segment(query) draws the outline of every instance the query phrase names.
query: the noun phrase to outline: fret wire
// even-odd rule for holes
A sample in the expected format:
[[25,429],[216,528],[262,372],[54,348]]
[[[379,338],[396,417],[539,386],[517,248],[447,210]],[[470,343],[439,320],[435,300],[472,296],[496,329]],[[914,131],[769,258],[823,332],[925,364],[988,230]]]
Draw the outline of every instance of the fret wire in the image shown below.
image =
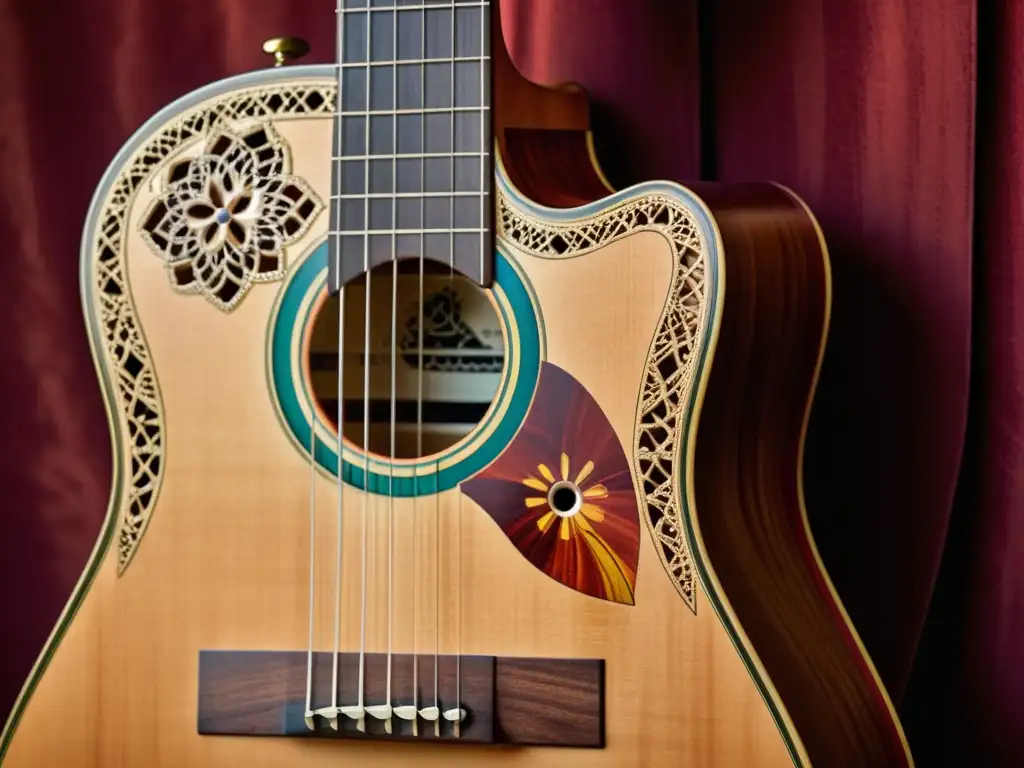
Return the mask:
[[471,8],[478,7],[483,8],[489,4],[489,0],[480,0],[476,2],[461,2],[451,5],[438,4],[422,5],[398,6],[382,6],[346,8],[335,11],[342,15],[346,15],[356,13],[371,13],[387,11],[420,11],[450,8]]
[[416,159],[431,159],[455,157],[468,157],[479,158],[486,157],[488,153],[476,152],[437,152],[433,153],[386,154],[362,155],[343,155],[331,158],[337,161],[362,160]]
[[428,59],[414,59],[380,60],[365,62],[347,62],[340,64],[342,68],[369,68],[390,66],[409,65],[413,66],[420,65],[455,63],[484,63],[490,61],[490,56],[478,56],[474,57],[443,57]]
[[405,199],[434,198],[462,198],[485,197],[489,194],[483,191],[475,191],[435,192],[372,193],[362,194],[355,193],[331,195],[330,200],[339,200],[392,199],[390,198]]
[[446,114],[450,113],[485,112],[489,111],[490,107],[440,107],[436,108],[411,108],[396,110],[346,110],[333,114],[337,117],[358,116],[422,115],[442,113]]
[[332,230],[327,234],[338,235],[391,235],[393,231],[397,235],[438,234],[444,235],[452,233],[461,234],[476,234],[485,233],[489,230],[482,228],[476,227],[474,228],[434,228],[430,229],[422,228],[400,229],[390,229],[372,230],[363,228],[351,230]]
[[[364,172],[364,195],[342,191],[341,166],[334,166],[338,177],[337,194],[329,197],[336,205],[345,199],[355,206],[362,204],[362,229],[334,229],[331,234],[360,235],[381,235],[420,234],[420,252],[426,254],[423,238],[426,234],[447,235],[452,268],[456,262],[454,234],[479,234],[479,266],[483,275],[486,255],[488,227],[487,201],[491,193],[487,179],[493,149],[487,139],[491,106],[488,102],[490,79],[486,76],[492,58],[488,39],[489,29],[488,17],[489,1],[463,3],[452,0],[451,4],[422,4],[414,6],[380,6],[342,9],[338,21],[343,23],[352,13],[367,13],[365,24],[365,41],[357,39],[361,35],[339,32],[340,39],[347,41],[355,56],[365,58],[365,62],[344,61],[344,49],[339,45],[338,68],[338,109],[334,119],[349,117],[365,120],[364,142],[367,154],[345,155],[344,151],[331,158],[333,163],[351,161],[364,163],[364,168],[349,166],[351,170]],[[433,135],[434,123],[426,119],[427,115],[448,115],[450,138],[446,140],[452,152],[398,152],[399,138],[399,118],[419,117],[419,146],[426,151],[428,134]],[[449,229],[422,228],[418,229],[398,229],[398,200],[402,200],[408,211],[408,202],[419,200],[419,225],[426,227],[427,201],[438,198],[448,200],[448,219],[451,225]],[[394,56],[388,60],[373,61],[371,51],[375,33],[382,32],[371,19],[370,13],[384,11],[390,14],[393,24],[391,35]],[[450,12],[450,39],[429,37],[434,42],[440,41],[448,51],[431,49],[431,53],[448,53],[447,57],[427,58],[428,30],[427,11],[446,10]],[[402,64],[419,68],[419,94],[411,94],[421,105],[417,108],[399,108],[399,68]],[[428,107],[429,99],[437,99],[443,95],[432,90],[428,93],[427,75],[430,71],[430,65],[448,66],[449,70],[448,107]],[[388,97],[393,109],[375,109],[377,88],[371,85],[371,72],[381,73],[380,67],[392,66],[391,91]],[[462,80],[463,71],[467,67],[470,78],[474,71],[479,73],[480,81],[477,106],[457,106],[458,87]],[[365,87],[365,97],[360,100],[365,109],[343,109],[343,102],[352,102],[351,96],[341,97],[345,86],[343,72],[362,72],[366,83],[356,82],[354,88]],[[379,136],[375,125],[371,128],[371,119],[390,118],[393,154],[369,154],[370,144],[387,135]],[[370,201],[392,200],[390,229],[370,229]],[[433,179],[431,186],[442,180],[430,172],[426,161],[449,158],[448,171],[449,192],[427,192],[427,181]],[[420,26],[420,57],[413,59],[399,59],[402,52],[416,53],[409,46],[411,39],[399,37],[399,19],[407,19],[413,30],[418,18]],[[415,165],[408,168],[419,175],[419,192],[399,191],[398,160],[413,162],[420,161],[418,170]],[[457,147],[472,146],[472,119],[479,119],[479,151],[459,151]],[[459,9],[480,9],[479,41],[471,41],[475,11],[464,17]],[[382,169],[380,161],[390,161],[390,180],[375,180]],[[471,164],[479,160],[477,190],[466,190],[474,175]],[[383,222],[386,215],[378,202],[374,202],[374,220]],[[455,227],[456,222],[479,224],[479,228]],[[390,192],[369,192],[371,188],[390,189]],[[474,197],[479,198],[479,210],[474,213],[475,205]],[[364,238],[363,251],[370,250],[370,245]],[[444,215],[443,206],[431,215]],[[415,208],[408,212],[409,218],[416,215]],[[456,120],[458,115],[465,115],[469,122],[464,119]],[[455,55],[461,52],[481,55]],[[356,16],[361,28],[363,19]],[[409,127],[402,123],[404,132]],[[466,201],[457,206],[455,201]],[[439,146],[432,140],[431,146]],[[463,69],[457,64],[466,64]],[[470,93],[461,93],[465,98]]]

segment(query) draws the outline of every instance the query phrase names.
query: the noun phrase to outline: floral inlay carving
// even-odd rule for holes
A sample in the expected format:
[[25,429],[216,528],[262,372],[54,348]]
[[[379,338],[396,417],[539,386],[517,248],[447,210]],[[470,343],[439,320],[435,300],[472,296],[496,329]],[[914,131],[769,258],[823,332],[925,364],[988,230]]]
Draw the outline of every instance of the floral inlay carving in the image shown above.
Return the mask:
[[184,293],[200,293],[215,306],[227,312],[243,299],[254,282],[279,281],[286,273],[286,247],[303,236],[324,205],[305,180],[292,174],[289,148],[270,124],[261,124],[242,134],[220,127],[209,135],[199,155],[173,164],[166,174],[165,187],[143,218],[141,235],[155,254],[164,260],[172,287]]
[[160,176],[166,185],[168,175],[162,172],[177,155],[217,132],[240,135],[228,126],[332,115],[336,112],[335,86],[329,79],[322,82],[263,86],[232,92],[178,115],[153,134],[118,171],[101,210],[96,215],[90,261],[91,281],[87,308],[92,336],[109,366],[113,389],[107,396],[115,398],[122,444],[127,452],[122,470],[127,476],[125,494],[117,511],[116,538],[118,575],[124,574],[140,546],[159,497],[164,473],[165,439],[163,402],[158,378],[134,304],[125,259],[128,243],[128,221],[137,196]]

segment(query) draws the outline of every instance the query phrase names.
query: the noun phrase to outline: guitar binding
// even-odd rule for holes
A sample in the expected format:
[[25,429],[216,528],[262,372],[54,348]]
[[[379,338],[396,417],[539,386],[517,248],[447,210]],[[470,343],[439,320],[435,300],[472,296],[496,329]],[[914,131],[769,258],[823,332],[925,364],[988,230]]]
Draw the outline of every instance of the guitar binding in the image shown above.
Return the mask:
[[705,298],[705,246],[691,212],[678,201],[658,193],[632,197],[592,218],[560,225],[539,221],[513,205],[506,195],[498,193],[499,234],[533,256],[557,259],[577,257],[644,229],[660,233],[670,242],[673,252],[673,274],[666,302],[646,359],[643,389],[638,405],[633,442],[633,463],[646,513],[644,517],[666,573],[689,609],[696,613],[694,571],[683,519],[686,509],[676,471],[682,458],[682,431],[686,426],[687,394],[694,384],[694,353],[701,348],[706,320],[707,302]]
[[274,120],[334,114],[335,88],[333,82],[313,83],[308,82],[248,89],[205,102],[169,124],[132,157],[109,189],[96,230],[90,274],[99,303],[94,309],[96,324],[103,330],[106,354],[117,372],[115,379],[125,451],[131,456],[131,479],[117,519],[118,575],[124,574],[136,553],[156,505],[162,483],[166,445],[162,399],[153,364],[125,277],[124,252],[128,225],[127,217],[138,191],[153,181],[177,152],[190,143],[204,141],[216,128],[269,119]]

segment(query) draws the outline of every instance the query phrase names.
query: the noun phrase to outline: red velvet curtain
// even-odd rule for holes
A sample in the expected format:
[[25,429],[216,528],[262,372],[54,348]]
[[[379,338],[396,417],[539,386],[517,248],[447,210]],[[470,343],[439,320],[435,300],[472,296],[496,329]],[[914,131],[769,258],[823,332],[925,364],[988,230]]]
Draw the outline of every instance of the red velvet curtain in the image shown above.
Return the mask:
[[[775,179],[799,191],[819,215],[834,258],[835,300],[831,343],[813,417],[807,469],[808,498],[814,530],[834,581],[905,718],[920,765],[1024,765],[1024,643],[1024,345],[1024,280],[1015,279],[1024,236],[1024,11],[1012,0],[780,0],[709,0],[699,14],[696,0],[503,0],[506,35],[515,60],[527,75],[541,82],[578,81],[595,99],[601,151],[609,174],[621,184],[651,178]],[[333,59],[332,0],[0,0],[0,242],[5,243],[0,310],[7,331],[0,340],[0,606],[0,712],[6,713],[87,558],[105,508],[110,474],[106,424],[82,326],[78,294],[78,241],[91,192],[119,145],[159,106],[213,79],[267,65],[259,44],[276,34],[298,34],[313,43],[312,62]]]

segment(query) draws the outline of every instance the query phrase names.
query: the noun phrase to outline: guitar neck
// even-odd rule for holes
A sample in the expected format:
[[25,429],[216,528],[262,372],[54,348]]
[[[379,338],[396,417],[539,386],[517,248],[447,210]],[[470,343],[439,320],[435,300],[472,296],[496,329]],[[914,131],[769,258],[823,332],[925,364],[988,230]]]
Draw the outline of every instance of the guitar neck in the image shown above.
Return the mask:
[[493,232],[491,96],[491,35],[490,0],[458,1],[396,0],[342,0],[339,8],[337,65],[340,108],[334,120],[330,225],[331,245],[329,290],[333,293],[350,280],[377,265],[396,259],[420,258],[444,264],[485,286],[491,281]]

